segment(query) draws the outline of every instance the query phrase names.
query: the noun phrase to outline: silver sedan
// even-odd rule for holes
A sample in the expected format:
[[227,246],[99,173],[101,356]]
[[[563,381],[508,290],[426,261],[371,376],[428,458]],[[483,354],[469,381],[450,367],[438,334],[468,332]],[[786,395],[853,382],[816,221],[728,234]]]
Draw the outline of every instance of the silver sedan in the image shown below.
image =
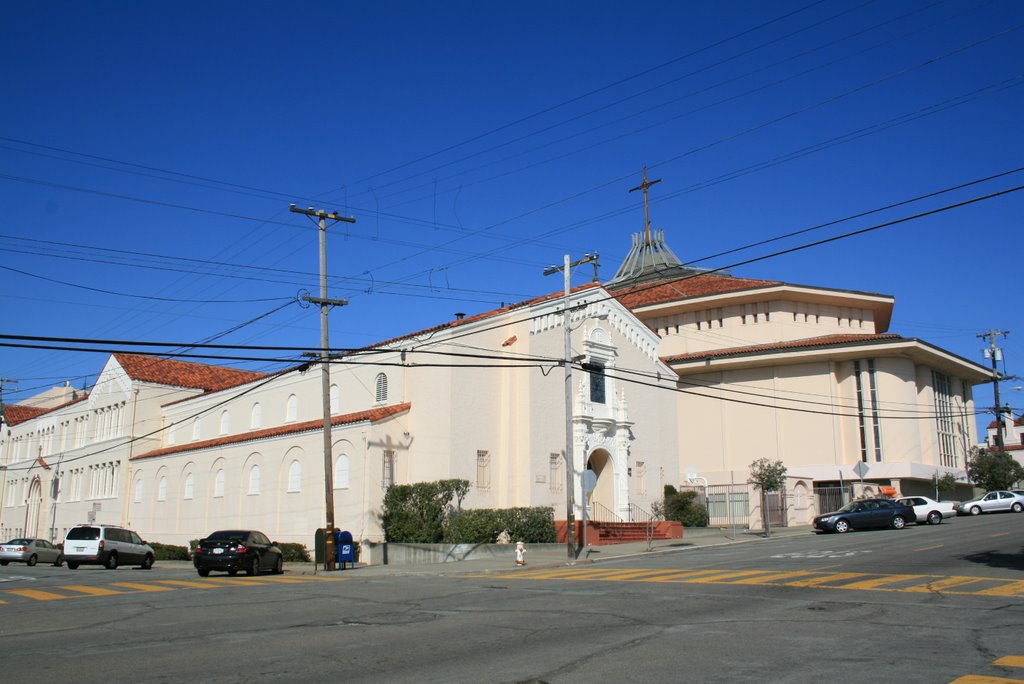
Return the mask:
[[958,510],[959,515],[978,515],[984,512],[1007,511],[1020,512],[1024,511],[1024,496],[1018,495],[1011,491],[1001,490],[996,490],[967,501],[962,502]]
[[31,538],[15,538],[0,546],[0,565],[5,566],[12,562],[23,562],[30,566],[35,566],[38,562],[49,563],[59,567],[64,563],[64,557],[60,548],[43,539]]

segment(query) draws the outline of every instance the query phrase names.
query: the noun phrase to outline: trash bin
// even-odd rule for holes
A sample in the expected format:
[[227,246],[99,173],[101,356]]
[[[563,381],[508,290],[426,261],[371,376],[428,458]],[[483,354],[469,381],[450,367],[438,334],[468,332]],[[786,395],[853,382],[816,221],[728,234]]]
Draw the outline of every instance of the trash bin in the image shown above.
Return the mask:
[[355,545],[353,541],[352,534],[348,531],[336,531],[335,536],[335,543],[337,554],[338,569],[345,569],[347,563],[351,563],[354,568],[356,562]]

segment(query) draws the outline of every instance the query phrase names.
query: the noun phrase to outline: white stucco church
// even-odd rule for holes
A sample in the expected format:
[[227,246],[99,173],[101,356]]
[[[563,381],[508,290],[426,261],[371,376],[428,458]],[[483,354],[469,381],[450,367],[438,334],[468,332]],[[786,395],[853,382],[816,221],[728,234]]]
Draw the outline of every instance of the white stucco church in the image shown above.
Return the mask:
[[[570,296],[569,334],[572,355],[571,482],[566,475],[563,295],[558,293],[450,321],[332,359],[330,366],[331,458],[336,526],[367,542],[383,540],[379,516],[385,489],[392,484],[462,477],[472,483],[465,507],[552,506],[557,520],[566,518],[568,498],[580,518],[582,472],[592,470],[597,479],[588,513],[602,519],[635,520],[661,498],[664,485],[746,483],[751,462],[762,457],[783,460],[789,471],[787,524],[806,524],[818,510],[814,490],[858,480],[854,466],[866,467],[865,485],[928,494],[934,477],[953,472],[964,484],[967,449],[977,443],[971,386],[991,380],[990,370],[930,344],[890,332],[893,296],[743,278],[686,267],[648,223],[611,281],[575,287]],[[275,539],[309,544],[326,517],[321,368],[301,366],[270,375],[143,355],[111,354],[89,393],[60,387],[31,401],[4,407],[0,449],[0,536],[31,535],[61,540],[68,527],[87,521],[128,525],[150,540],[182,545],[217,528],[258,528]],[[750,505],[740,512],[741,522],[756,525],[759,517]]]

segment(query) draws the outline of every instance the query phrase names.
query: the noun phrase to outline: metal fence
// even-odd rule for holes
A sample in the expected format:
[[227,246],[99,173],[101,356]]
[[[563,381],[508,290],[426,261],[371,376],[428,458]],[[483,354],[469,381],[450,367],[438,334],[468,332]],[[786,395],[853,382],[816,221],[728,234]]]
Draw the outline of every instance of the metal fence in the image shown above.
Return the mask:
[[750,495],[748,487],[744,485],[684,485],[679,487],[679,491],[691,491],[697,494],[696,501],[705,507],[708,513],[708,526],[715,526],[746,525],[750,514]]
[[813,490],[817,514],[835,511],[854,499],[854,493],[852,484],[840,487],[836,486],[815,488]]

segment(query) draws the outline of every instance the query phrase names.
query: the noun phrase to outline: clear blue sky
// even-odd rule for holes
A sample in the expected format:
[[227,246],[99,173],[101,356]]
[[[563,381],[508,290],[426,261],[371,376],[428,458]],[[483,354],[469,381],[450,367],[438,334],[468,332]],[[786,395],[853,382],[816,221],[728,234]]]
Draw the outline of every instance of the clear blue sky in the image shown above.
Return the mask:
[[[1024,166],[1024,3],[1020,2],[783,0],[779,2],[223,3],[52,2],[6,3],[0,11],[0,202],[0,305],[6,334],[195,343],[286,306],[219,339],[235,344],[317,346],[317,311],[286,303],[304,288],[316,292],[317,240],[310,220],[287,212],[289,202],[338,210],[359,220],[330,230],[331,295],[351,302],[332,314],[331,346],[360,346],[560,288],[541,271],[567,253],[600,252],[603,280],[612,277],[644,219],[639,193],[629,194],[644,164],[661,183],[652,191],[652,221],[682,260],[717,267],[1024,184],[1020,173],[727,256],[705,257]],[[921,338],[982,364],[980,331],[1005,328],[1006,371],[1024,375],[1024,328],[1020,324],[1023,191],[811,249],[734,268],[733,275],[895,295],[892,332]],[[15,401],[68,378],[77,385],[99,372],[105,355],[0,348],[0,376],[20,381],[4,398]],[[1007,385],[1006,401],[1022,408],[1024,396]],[[992,403],[989,390],[978,388],[978,404]]]

